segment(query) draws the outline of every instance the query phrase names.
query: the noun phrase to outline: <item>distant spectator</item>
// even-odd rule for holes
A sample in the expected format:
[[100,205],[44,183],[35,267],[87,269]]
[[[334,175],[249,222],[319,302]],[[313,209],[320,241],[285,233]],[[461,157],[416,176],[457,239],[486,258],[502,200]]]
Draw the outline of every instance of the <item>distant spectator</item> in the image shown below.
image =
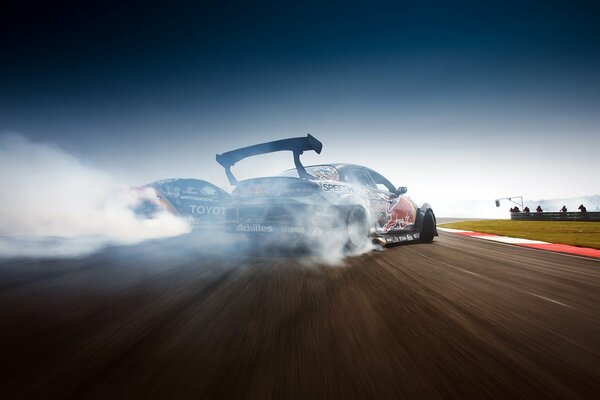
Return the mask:
[[515,206],[514,208],[514,212],[520,212],[520,208],[519,210],[518,206]]
[[577,208],[583,213],[586,213],[587,211],[586,207],[582,204]]
[[530,213],[530,211],[529,207],[525,206],[525,208],[523,210],[524,213]]
[[544,211],[543,210],[539,204],[537,208],[536,207],[536,212],[540,213]]
[[567,211],[567,209],[565,205],[563,205],[563,206],[560,210],[560,212],[566,213]]
[[516,212],[514,210],[514,207],[511,207],[509,211],[512,213],[512,212]]

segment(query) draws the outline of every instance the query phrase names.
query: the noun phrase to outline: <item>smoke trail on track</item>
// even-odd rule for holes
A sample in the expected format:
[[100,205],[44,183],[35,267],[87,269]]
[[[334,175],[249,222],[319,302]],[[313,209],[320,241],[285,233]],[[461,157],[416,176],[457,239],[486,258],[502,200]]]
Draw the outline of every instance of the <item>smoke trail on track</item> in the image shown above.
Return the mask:
[[82,161],[53,145],[32,142],[20,134],[7,133],[0,136],[0,194],[2,201],[0,209],[0,256],[8,257],[21,256],[48,256],[52,257],[85,255],[109,244],[132,244],[151,239],[181,235],[190,231],[188,221],[162,210],[150,218],[137,215],[133,208],[143,200],[152,200],[157,197],[153,189],[135,189],[104,172],[86,165]]

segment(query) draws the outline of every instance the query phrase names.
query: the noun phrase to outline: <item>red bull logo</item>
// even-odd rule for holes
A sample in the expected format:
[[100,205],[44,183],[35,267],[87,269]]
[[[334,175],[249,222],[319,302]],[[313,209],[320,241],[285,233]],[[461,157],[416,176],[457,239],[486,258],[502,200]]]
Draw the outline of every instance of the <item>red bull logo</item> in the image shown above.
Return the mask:
[[384,227],[385,232],[396,229],[404,229],[406,226],[415,224],[416,214],[416,209],[408,200],[403,197],[399,197],[395,202],[388,203],[387,211],[389,218]]

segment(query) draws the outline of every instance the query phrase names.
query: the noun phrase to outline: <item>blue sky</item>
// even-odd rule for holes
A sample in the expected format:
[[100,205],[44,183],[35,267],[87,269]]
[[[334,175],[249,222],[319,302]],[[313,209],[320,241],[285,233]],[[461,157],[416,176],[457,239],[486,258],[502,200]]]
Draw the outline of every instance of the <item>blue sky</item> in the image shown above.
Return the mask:
[[[322,156],[306,155],[307,162],[355,162],[376,168],[418,199],[441,203],[450,199],[487,199],[518,194],[531,198],[566,197],[600,193],[600,162],[596,152],[600,145],[600,12],[593,2],[378,2],[303,2],[290,5],[280,2],[202,2],[178,3],[115,1],[96,3],[62,2],[59,6],[9,1],[0,14],[2,61],[0,65],[0,131],[19,132],[32,140],[57,144],[87,162],[135,184],[171,177],[199,177],[226,186],[225,176],[214,160],[214,154],[262,141],[311,133],[325,143]],[[274,173],[291,166],[291,158],[279,155],[250,162],[243,172]]]

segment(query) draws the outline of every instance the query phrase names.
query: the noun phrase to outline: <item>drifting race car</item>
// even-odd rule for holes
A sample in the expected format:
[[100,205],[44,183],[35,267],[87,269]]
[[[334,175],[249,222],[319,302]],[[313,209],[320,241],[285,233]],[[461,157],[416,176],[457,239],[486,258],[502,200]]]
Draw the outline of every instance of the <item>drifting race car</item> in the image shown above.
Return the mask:
[[[229,231],[244,233],[253,238],[263,238],[269,235],[313,237],[320,237],[341,233],[345,247],[349,249],[362,247],[371,240],[383,245],[411,241],[432,242],[437,233],[435,215],[429,204],[425,203],[419,207],[409,198],[403,195],[407,192],[406,186],[397,188],[379,173],[363,166],[351,164],[330,164],[303,166],[299,159],[302,152],[312,150],[320,155],[322,143],[311,136],[280,140],[237,149],[216,156],[217,162],[223,166],[230,183],[235,186],[231,200],[225,211],[225,224]],[[279,151],[292,151],[296,168],[284,172],[278,176],[250,179],[238,182],[230,169],[235,163],[247,157]]]
[[135,212],[150,219],[159,209],[164,209],[172,213],[188,219],[192,226],[205,226],[219,224],[224,221],[225,209],[231,196],[223,190],[209,182],[197,179],[167,179],[145,185],[143,188],[153,188],[158,198],[150,200],[145,200],[137,206]]

